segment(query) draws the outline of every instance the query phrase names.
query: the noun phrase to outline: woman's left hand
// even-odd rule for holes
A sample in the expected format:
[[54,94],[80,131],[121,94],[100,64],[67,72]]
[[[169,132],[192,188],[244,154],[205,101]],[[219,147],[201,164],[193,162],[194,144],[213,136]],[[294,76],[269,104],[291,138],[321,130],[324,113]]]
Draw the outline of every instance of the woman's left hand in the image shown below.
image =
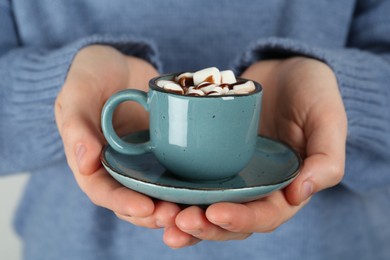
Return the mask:
[[325,64],[319,61],[302,57],[295,57],[283,60],[274,60],[262,61],[252,65],[243,73],[242,77],[260,82],[264,87],[260,134],[286,142],[301,154],[304,160],[300,175],[287,187],[259,200],[241,204],[224,202],[211,205],[206,209],[196,206],[190,206],[177,213],[174,225],[165,228],[164,240],[167,245],[174,248],[178,248],[191,245],[202,240],[237,240],[244,239],[256,232],[271,232],[293,217],[310,199],[314,193],[333,186],[341,182],[344,172],[346,135],[347,131],[347,118],[335,76],[331,69]]

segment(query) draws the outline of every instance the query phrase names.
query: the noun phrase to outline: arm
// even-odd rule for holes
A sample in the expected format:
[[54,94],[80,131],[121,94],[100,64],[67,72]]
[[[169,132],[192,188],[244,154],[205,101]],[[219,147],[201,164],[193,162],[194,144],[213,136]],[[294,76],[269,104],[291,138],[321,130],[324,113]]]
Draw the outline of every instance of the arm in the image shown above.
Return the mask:
[[[275,55],[282,55],[287,57],[296,56],[306,56],[323,62],[331,68],[336,77],[338,86],[348,118],[346,174],[341,183],[359,192],[388,185],[390,181],[390,174],[387,174],[390,143],[390,139],[388,135],[390,131],[390,115],[384,111],[389,110],[390,99],[388,83],[390,79],[390,39],[386,39],[388,34],[377,30],[378,35],[367,35],[365,38],[360,34],[376,32],[362,28],[359,36],[364,39],[358,39],[352,34],[349,43],[350,47],[339,50],[335,50],[315,48],[293,40],[283,39],[271,39],[259,42],[253,47],[251,57],[254,53],[261,59],[267,59]],[[253,64],[252,60],[244,58],[241,64]],[[366,170],[375,165],[375,173]],[[389,10],[390,8],[383,7],[377,10]],[[371,42],[374,38],[378,42]],[[379,41],[379,37],[384,38]]]
[[56,126],[53,109],[56,97],[64,82],[68,71],[75,56],[82,48],[94,44],[103,44],[110,45],[124,53],[145,59],[157,65],[156,55],[153,48],[145,41],[137,39],[97,35],[75,41],[66,45],[53,48],[25,46],[19,42],[16,26],[13,19],[11,7],[7,1],[0,1],[0,8],[0,128],[0,174],[24,171],[31,171],[60,160],[64,160],[63,145]]
[[[56,48],[35,47],[25,46],[18,42],[17,29],[14,25],[12,10],[7,0],[0,0],[0,92],[0,174],[24,171],[36,171],[40,168],[66,159],[79,186],[95,204],[112,210],[118,217],[139,225],[153,228],[174,225],[174,217],[180,210],[179,206],[165,202],[156,202],[145,196],[124,187],[114,180],[101,166],[99,156],[105,142],[100,129],[100,112],[106,99],[111,95],[121,89],[130,88],[148,89],[148,82],[150,78],[158,75],[156,68],[159,64],[155,50],[151,44],[144,40],[130,37],[114,37],[99,35],[87,37]],[[147,128],[146,110],[132,106],[135,104],[123,104],[117,109],[114,123],[119,134]],[[137,124],[128,124],[130,119]]]
[[[360,1],[357,6],[347,46],[341,49],[329,49],[316,47],[291,39],[274,38],[259,40],[243,56],[238,62],[239,71],[246,77],[256,79],[265,85],[264,97],[265,101],[263,115],[268,113],[275,116],[262,118],[262,133],[288,142],[304,156],[304,166],[299,177],[283,191],[279,191],[264,199],[244,204],[220,203],[212,205],[205,210],[198,207],[190,207],[180,212],[176,218],[176,226],[166,230],[164,238],[169,245],[176,247],[190,245],[184,239],[187,235],[202,240],[220,240],[243,239],[255,232],[269,232],[277,228],[296,214],[309,200],[314,193],[341,183],[354,191],[363,194],[373,188],[388,187],[390,183],[389,165],[390,149],[390,119],[388,111],[390,100],[388,83],[390,79],[390,37],[388,31],[390,20],[387,14],[390,9],[390,2],[384,1]],[[344,165],[346,153],[346,175],[344,176]],[[306,186],[307,180],[312,185]],[[348,121],[348,133],[346,126]]]

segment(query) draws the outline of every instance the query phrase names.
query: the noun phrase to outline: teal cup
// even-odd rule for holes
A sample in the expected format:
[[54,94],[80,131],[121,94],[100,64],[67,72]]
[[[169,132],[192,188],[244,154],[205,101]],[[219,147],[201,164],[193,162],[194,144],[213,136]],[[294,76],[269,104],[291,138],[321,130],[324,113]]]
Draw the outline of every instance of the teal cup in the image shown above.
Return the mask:
[[[172,80],[176,74],[171,74],[149,80],[149,93],[137,90],[123,90],[110,97],[102,110],[102,127],[103,133],[110,146],[119,153],[130,155],[137,155],[152,152],[161,164],[177,177],[196,182],[219,181],[235,176],[248,164],[254,152],[258,133],[262,94],[262,87],[255,82],[256,91],[243,95],[205,96],[188,96],[168,92],[156,85],[157,80]],[[150,139],[144,143],[130,143],[123,140],[116,134],[112,121],[114,111],[119,104],[126,101],[135,101],[142,105],[149,113],[150,126],[149,133]],[[245,81],[243,78],[237,81]]]

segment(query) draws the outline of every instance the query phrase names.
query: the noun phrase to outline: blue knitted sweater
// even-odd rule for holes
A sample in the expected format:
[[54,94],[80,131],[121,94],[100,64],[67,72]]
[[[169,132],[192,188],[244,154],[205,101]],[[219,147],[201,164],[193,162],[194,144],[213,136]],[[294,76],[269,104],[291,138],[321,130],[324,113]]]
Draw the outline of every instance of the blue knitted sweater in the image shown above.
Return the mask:
[[[339,1],[319,0],[273,1],[173,0],[121,0],[113,1],[83,0],[0,0],[0,175],[24,171],[31,172],[31,177],[15,221],[16,228],[24,242],[24,257],[28,259],[224,259],[390,259],[390,112],[390,0],[345,0]],[[268,234],[256,234],[243,241],[217,242],[203,242],[193,247],[177,250],[170,249],[161,242],[162,231],[136,227],[119,220],[108,210],[94,206],[79,189],[67,164],[54,118],[53,103],[63,83],[75,54],[83,47],[96,43],[110,45],[125,53],[146,59],[163,72],[194,70],[214,65],[222,69],[232,68],[239,72],[258,60],[299,55],[311,57],[327,63],[335,72],[348,117],[348,129],[346,174],[341,183],[335,187],[316,194],[308,205],[293,218],[275,231]]]

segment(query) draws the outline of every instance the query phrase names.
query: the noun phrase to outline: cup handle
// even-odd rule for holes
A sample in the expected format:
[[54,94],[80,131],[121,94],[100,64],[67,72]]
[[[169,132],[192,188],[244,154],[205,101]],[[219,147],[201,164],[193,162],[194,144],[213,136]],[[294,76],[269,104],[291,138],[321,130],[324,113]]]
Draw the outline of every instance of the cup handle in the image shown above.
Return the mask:
[[117,106],[121,103],[127,101],[134,101],[142,105],[147,111],[149,110],[147,102],[147,93],[140,90],[128,89],[119,92],[110,97],[105,104],[102,111],[101,116],[101,120],[102,130],[105,137],[110,146],[115,150],[120,153],[130,155],[138,155],[146,153],[151,151],[150,140],[143,143],[130,143],[122,140],[117,134],[113,126],[112,119],[113,121],[113,114]]

